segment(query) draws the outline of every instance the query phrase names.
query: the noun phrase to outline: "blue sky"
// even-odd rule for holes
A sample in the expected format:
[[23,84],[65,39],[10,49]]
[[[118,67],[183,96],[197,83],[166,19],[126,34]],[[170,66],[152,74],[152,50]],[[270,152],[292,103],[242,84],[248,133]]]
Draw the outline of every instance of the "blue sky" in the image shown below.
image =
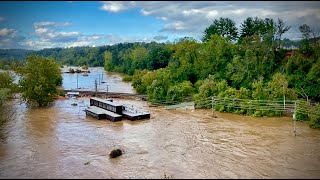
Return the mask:
[[305,23],[314,28],[319,28],[318,22],[320,22],[320,3],[315,1],[311,2],[285,1],[281,2],[271,1],[249,1],[245,2],[229,1],[188,1],[184,2],[178,1],[108,1],[104,2],[100,1],[13,1],[0,1],[0,49],[13,48],[38,49],[56,47],[87,46],[96,46],[120,43],[121,42],[149,42],[154,41],[161,42],[172,41],[181,37],[189,36],[200,39],[203,34],[204,29],[210,25],[214,20],[224,16],[233,19],[239,28],[244,19],[248,17],[272,18],[276,19],[281,18],[292,28],[283,36],[292,39],[300,39],[301,35],[298,29],[299,25]]

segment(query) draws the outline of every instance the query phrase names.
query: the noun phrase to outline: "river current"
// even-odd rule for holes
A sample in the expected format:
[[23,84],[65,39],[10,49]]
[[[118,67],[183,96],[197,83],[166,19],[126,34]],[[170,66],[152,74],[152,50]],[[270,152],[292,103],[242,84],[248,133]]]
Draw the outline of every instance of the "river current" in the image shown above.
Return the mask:
[[[195,109],[177,109],[168,110],[163,107],[153,107],[144,101],[114,98],[113,101],[151,112],[151,119],[133,121],[125,120],[114,123],[108,120],[98,120],[85,114],[84,110],[89,104],[89,97],[74,99],[57,99],[51,106],[43,108],[29,108],[17,98],[7,104],[6,108],[11,110],[11,115],[7,117],[7,121],[1,132],[0,157],[0,178],[164,178],[164,176],[176,178],[320,178],[320,131],[309,128],[307,124],[302,122],[297,122],[297,135],[294,137],[292,117],[257,118],[226,113],[215,112],[214,117],[211,110]],[[117,84],[115,79],[114,87],[129,93],[133,92],[130,84],[122,83]],[[109,158],[109,154],[115,147],[123,150],[124,154],[114,159]],[[114,78],[119,79],[121,75],[113,74]],[[111,78],[105,74],[108,82],[112,82]]]

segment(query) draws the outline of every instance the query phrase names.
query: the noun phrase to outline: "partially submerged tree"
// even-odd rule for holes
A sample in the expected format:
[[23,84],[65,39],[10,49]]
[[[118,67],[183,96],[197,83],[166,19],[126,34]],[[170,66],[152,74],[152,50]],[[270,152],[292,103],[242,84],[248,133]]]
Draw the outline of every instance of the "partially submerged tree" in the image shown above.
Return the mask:
[[44,106],[48,104],[53,101],[53,98],[57,92],[56,86],[62,85],[62,80],[61,71],[58,64],[52,59],[39,56],[35,55],[29,55],[26,60],[26,65],[21,67],[17,69],[17,73],[22,77],[19,81],[19,84],[22,95],[23,100],[27,102],[27,104],[32,105]]
[[7,72],[0,72],[0,108],[6,100],[11,97],[12,97],[13,93],[15,93],[17,92],[17,88],[16,84],[13,83],[14,79],[14,77],[11,73]]

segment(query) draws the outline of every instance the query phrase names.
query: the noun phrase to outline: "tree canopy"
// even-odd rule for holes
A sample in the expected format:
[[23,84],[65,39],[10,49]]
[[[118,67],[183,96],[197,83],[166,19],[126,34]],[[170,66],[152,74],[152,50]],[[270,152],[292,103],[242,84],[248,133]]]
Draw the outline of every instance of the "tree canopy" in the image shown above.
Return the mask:
[[23,100],[27,102],[27,104],[32,105],[44,106],[49,104],[53,99],[57,92],[56,86],[62,85],[62,80],[61,71],[59,66],[54,60],[50,58],[46,58],[36,55],[31,55],[26,58],[26,65],[19,67],[16,71],[21,77],[19,81],[20,91],[22,95]]
[[216,34],[226,38],[228,38],[232,40],[236,40],[238,36],[238,34],[235,22],[232,20],[228,18],[224,18],[222,17],[219,19],[215,19],[211,25],[205,29],[203,38],[202,39],[203,42],[205,42],[209,40],[211,36],[212,35]]

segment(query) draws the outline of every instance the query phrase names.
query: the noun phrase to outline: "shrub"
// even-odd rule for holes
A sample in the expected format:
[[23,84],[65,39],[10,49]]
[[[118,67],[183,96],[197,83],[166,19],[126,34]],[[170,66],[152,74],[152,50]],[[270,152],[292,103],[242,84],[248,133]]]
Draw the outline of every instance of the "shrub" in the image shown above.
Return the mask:
[[75,70],[73,68],[69,68],[69,72],[71,73],[75,73]]
[[310,120],[309,124],[311,128],[320,128],[320,104],[315,104],[315,106],[311,108],[310,115]]
[[129,82],[132,81],[133,77],[134,76],[126,75],[121,79],[125,82]]

